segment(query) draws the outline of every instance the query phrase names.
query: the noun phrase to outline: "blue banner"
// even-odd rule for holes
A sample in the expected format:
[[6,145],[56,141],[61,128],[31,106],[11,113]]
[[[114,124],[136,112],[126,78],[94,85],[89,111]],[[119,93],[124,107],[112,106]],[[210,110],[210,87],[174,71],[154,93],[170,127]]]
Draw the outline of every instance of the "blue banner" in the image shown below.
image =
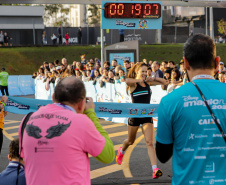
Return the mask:
[[[158,104],[145,104],[125,103],[99,102],[95,102],[95,111],[97,115],[97,117],[137,117],[135,118],[144,117],[155,117],[157,116],[158,108]],[[41,106],[44,106],[48,104],[52,104],[52,100],[42,100],[27,98],[15,97],[9,96],[6,105],[6,111],[17,114],[27,114],[30,112],[34,112],[38,110]]]
[[35,94],[34,85],[34,79],[31,79],[33,78],[26,76],[28,75],[21,75],[17,78],[19,78],[19,85],[20,91],[21,91],[23,95],[34,94]]
[[131,62],[135,62],[134,57],[134,53],[110,53],[109,58],[110,58],[109,61],[113,61],[111,60],[116,59],[118,64],[122,66],[122,67],[124,66],[123,63],[124,60],[127,60]]

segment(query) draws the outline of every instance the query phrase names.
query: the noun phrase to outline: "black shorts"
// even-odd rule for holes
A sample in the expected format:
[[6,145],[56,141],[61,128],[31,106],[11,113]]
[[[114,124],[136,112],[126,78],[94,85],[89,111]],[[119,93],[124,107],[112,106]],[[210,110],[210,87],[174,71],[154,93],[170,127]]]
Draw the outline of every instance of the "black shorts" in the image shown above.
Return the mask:
[[146,117],[144,118],[129,118],[128,121],[128,125],[133,126],[140,126],[140,124],[149,123],[153,124],[153,118],[151,117]]

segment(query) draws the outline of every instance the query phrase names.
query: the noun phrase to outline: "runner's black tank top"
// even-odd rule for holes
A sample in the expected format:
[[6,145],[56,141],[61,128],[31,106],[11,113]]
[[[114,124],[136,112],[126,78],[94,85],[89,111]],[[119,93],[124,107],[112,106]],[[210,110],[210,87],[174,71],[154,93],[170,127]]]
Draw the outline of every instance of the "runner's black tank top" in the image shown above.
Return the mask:
[[148,84],[145,81],[145,85],[147,86],[143,87],[138,84],[140,83],[136,83],[137,87],[136,85],[136,88],[131,94],[132,103],[141,103],[150,104],[151,97],[151,93],[152,93],[150,88]]

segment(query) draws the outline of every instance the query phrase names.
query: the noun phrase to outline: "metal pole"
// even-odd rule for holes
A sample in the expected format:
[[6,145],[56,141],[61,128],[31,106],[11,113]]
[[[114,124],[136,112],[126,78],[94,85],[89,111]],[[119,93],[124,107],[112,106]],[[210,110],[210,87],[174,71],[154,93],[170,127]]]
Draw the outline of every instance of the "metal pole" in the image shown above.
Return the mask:
[[100,30],[101,34],[101,67],[105,66],[103,65],[104,61],[104,49],[103,36],[103,29]]
[[211,7],[209,8],[210,12],[210,36],[214,41],[214,37],[213,26],[213,8]]
[[206,35],[208,35],[208,7],[206,7],[206,20],[205,25],[206,23],[205,27],[206,31]]
[[[104,64],[104,50],[103,37],[103,29],[101,27],[102,23],[102,19],[101,18],[100,25],[100,30],[101,44],[101,67],[105,66],[104,65],[103,62]],[[102,17],[102,11],[103,11],[101,8],[101,16],[99,17]]]
[[64,36],[63,31],[63,26],[61,26],[61,35],[62,33],[61,42],[63,46],[63,40]]
[[89,45],[89,26],[87,22],[87,45]]
[[33,25],[33,41],[34,45],[36,45],[35,38],[35,28],[34,19],[32,19]]
[[175,32],[174,43],[176,43],[177,37],[177,24],[175,24]]
[[161,44],[161,29],[157,29],[156,32],[156,42],[157,44]]

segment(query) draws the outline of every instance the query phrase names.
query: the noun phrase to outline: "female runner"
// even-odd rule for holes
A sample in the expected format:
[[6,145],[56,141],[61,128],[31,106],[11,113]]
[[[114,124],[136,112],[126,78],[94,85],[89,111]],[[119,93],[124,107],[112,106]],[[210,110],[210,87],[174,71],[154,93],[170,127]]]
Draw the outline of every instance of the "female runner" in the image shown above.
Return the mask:
[[[156,154],[153,142],[154,129],[153,125],[153,121],[152,117],[145,117],[143,118],[129,118],[128,123],[128,139],[124,140],[123,145],[123,146],[118,149],[118,153],[116,157],[116,162],[120,165],[121,165],[124,154],[127,148],[134,143],[139,126],[140,125],[142,125],[142,131],[144,135],[148,152],[149,157],[152,165],[153,175],[153,179],[156,179],[163,175],[161,170],[157,168],[157,165]],[[165,80],[162,78],[157,78],[147,77],[147,70],[148,68],[146,64],[142,62],[143,63],[136,64],[131,68],[129,72],[128,77],[126,80],[127,86],[127,93],[129,89],[129,91],[131,95],[132,101],[132,103],[141,103],[150,104],[151,92],[149,85],[156,85],[161,83],[165,83]]]

